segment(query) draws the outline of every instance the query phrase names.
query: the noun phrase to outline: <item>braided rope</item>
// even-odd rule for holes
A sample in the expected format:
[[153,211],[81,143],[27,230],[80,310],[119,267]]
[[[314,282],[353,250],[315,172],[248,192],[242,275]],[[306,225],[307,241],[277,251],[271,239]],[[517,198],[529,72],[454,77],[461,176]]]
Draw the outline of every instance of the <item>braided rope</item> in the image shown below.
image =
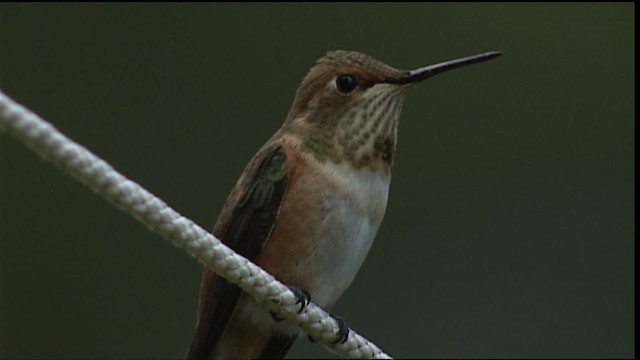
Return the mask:
[[7,96],[0,89],[0,131],[7,132],[22,142],[43,158],[64,170],[97,193],[137,219],[152,230],[198,259],[201,263],[213,269],[217,274],[238,285],[245,291],[279,315],[296,323],[310,335],[331,350],[342,356],[350,358],[391,358],[387,354],[351,329],[347,341],[342,344],[334,344],[339,327],[337,322],[319,307],[311,302],[300,314],[296,297],[288,288],[262,269],[245,258],[235,253],[211,234],[171,208],[164,202],[137,184],[116,171],[109,164],[61,133],[50,124]]

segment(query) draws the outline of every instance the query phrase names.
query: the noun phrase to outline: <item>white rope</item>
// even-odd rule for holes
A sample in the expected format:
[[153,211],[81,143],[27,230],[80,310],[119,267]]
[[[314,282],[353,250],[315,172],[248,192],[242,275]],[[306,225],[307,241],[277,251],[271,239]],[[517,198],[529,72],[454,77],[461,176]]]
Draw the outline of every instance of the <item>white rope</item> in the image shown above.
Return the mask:
[[309,334],[330,349],[342,356],[350,358],[391,358],[374,344],[350,329],[347,341],[343,344],[334,344],[339,327],[337,322],[319,307],[311,302],[300,314],[296,297],[289,289],[255,264],[234,252],[209,233],[190,220],[182,216],[157,197],[113,169],[109,164],[61,133],[50,124],[8,97],[0,89],[0,130],[8,133],[21,141],[42,157],[64,170],[94,191],[136,218],[152,230],[198,259],[202,263],[214,270],[217,274],[238,285],[246,292],[252,295],[271,310],[297,324]]

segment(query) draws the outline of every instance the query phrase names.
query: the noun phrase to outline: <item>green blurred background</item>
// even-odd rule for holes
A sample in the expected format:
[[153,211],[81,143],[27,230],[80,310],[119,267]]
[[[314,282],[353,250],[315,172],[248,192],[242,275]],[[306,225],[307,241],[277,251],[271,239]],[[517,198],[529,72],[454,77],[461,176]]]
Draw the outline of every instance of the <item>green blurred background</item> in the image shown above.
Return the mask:
[[[0,4],[0,85],[3,90],[208,230],[247,161],[283,121],[300,80],[319,56],[332,49],[358,49],[398,68],[411,68],[490,50],[504,51],[502,58],[459,69],[427,81],[410,94],[403,111],[397,156],[386,217],[365,265],[335,311],[359,332],[396,357],[630,357],[634,356],[634,77],[634,4],[580,4],[42,4]],[[0,136],[1,356],[7,358],[182,358],[193,331],[201,265],[37,156],[4,133]],[[321,346],[302,339],[295,344],[289,357],[335,357]]]

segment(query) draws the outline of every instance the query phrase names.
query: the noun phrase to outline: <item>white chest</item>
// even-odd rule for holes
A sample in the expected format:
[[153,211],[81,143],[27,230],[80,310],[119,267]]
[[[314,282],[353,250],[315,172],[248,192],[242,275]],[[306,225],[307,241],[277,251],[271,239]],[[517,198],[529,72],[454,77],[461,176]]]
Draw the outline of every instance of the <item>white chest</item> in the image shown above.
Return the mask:
[[334,185],[321,192],[320,200],[321,214],[321,223],[317,231],[314,252],[307,265],[307,269],[315,280],[309,290],[314,296],[314,301],[323,305],[331,305],[337,300],[351,283],[364,260],[371,246],[384,215],[387,202],[390,178],[389,174],[367,170],[354,169],[344,164],[329,164],[326,169],[327,178]]

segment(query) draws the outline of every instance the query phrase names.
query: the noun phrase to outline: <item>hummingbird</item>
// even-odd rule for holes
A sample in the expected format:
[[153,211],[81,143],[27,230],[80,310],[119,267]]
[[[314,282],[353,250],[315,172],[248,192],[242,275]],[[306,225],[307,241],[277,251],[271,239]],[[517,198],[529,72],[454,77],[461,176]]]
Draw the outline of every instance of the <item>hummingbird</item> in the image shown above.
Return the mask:
[[[298,297],[302,309],[310,300],[329,312],[353,280],[369,250],[385,213],[396,149],[399,118],[405,97],[409,89],[423,80],[450,69],[491,59],[502,54],[495,51],[444,62],[412,70],[398,70],[363,53],[339,50],[329,52],[317,61],[299,85],[293,103],[283,124],[249,162],[227,199],[213,229],[214,235],[232,249],[260,266],[289,287]],[[295,324],[283,321],[234,285],[205,267],[202,275],[196,328],[187,353],[187,359],[232,358],[283,358],[302,331]],[[341,325],[337,341],[346,342],[348,327],[342,318],[335,317]]]

